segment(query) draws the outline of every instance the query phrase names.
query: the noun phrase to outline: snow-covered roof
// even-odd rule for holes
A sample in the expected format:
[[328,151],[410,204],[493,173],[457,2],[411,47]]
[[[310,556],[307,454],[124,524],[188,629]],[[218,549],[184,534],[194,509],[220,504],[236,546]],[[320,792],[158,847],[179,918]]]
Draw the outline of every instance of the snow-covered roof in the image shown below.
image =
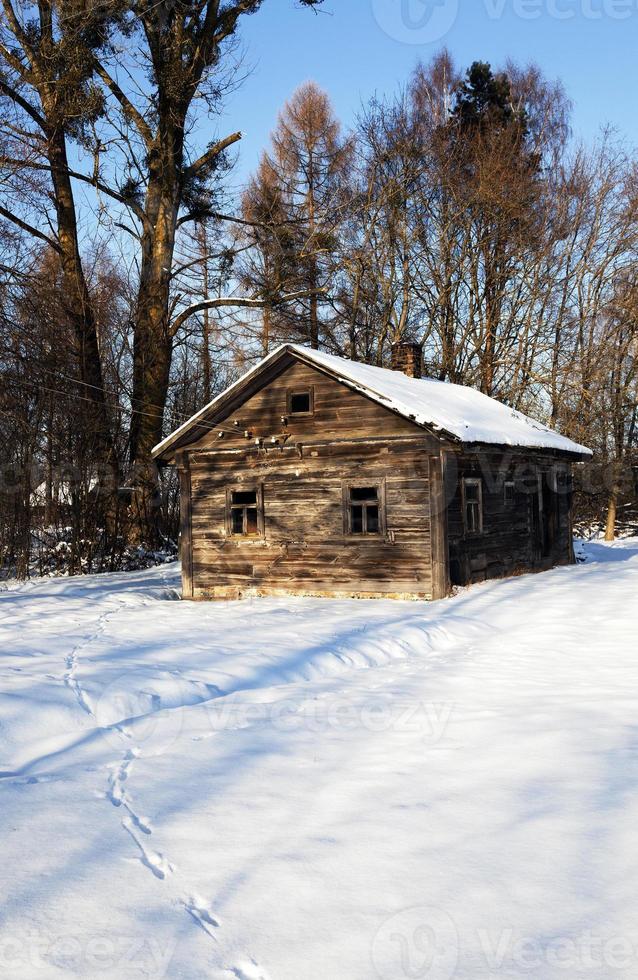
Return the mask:
[[287,352],[322,370],[394,412],[461,442],[548,449],[580,455],[592,455],[592,450],[561,435],[547,426],[472,388],[431,379],[413,379],[401,372],[372,366],[294,344],[284,344],[272,352],[221,394],[155,447],[152,454],[157,457],[168,449],[200,421],[223,402],[232,391]]

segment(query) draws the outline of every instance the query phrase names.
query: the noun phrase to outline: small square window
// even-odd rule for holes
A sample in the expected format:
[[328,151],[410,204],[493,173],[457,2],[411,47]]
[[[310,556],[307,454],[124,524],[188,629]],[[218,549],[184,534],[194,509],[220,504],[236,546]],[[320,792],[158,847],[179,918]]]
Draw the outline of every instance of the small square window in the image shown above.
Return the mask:
[[382,532],[381,489],[376,486],[368,487],[348,487],[346,498],[346,531],[352,535],[378,535]]
[[311,415],[314,409],[314,401],[312,388],[303,390],[292,390],[288,392],[288,414],[292,416]]

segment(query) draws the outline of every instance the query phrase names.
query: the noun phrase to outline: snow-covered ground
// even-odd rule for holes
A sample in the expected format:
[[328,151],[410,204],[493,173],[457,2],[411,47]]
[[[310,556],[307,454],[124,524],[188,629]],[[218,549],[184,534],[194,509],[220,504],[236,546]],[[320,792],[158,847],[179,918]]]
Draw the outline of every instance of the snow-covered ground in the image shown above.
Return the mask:
[[177,602],[178,567],[82,579],[40,580],[0,594],[0,978],[227,978],[231,980],[363,980],[520,978],[632,978],[638,973],[638,538],[611,547],[589,543],[587,564],[475,587],[448,601],[430,604],[379,601],[271,600],[199,604]]

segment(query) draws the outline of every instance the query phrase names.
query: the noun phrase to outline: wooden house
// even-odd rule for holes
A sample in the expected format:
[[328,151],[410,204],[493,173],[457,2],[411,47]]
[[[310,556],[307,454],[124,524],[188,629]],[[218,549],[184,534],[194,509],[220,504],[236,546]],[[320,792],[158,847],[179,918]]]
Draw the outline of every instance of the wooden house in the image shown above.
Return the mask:
[[181,489],[181,549],[184,598],[205,599],[288,594],[354,597],[441,598],[449,593],[452,586],[572,562],[571,499],[572,463],[589,459],[590,451],[474,389],[421,378],[421,349],[413,344],[395,345],[392,370],[373,367],[288,343],[274,351],[156,447],[153,454],[160,465],[177,465]]

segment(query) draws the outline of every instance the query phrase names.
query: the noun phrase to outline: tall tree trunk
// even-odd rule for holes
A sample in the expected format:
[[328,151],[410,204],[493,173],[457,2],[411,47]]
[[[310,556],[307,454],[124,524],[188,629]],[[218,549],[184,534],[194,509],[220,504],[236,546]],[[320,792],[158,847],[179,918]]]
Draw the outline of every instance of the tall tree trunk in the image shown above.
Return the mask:
[[60,249],[59,255],[62,278],[62,297],[65,315],[75,336],[79,379],[82,384],[81,397],[89,410],[83,413],[87,442],[94,447],[98,478],[105,501],[112,495],[119,482],[119,463],[110,422],[107,397],[105,392],[98,332],[92,300],[81,261],[75,204],[69,171],[65,136],[61,128],[54,128],[47,133],[49,157],[57,222],[57,239]]
[[[315,291],[310,298],[310,334],[309,338],[311,347],[316,350],[319,348],[319,327],[318,304],[318,297]],[[313,268],[310,278],[310,290],[317,290],[317,277],[316,272]]]
[[265,356],[269,353],[271,330],[271,322],[272,314],[270,305],[266,305],[263,310],[262,329],[262,335],[261,339],[262,345],[262,355]]
[[[212,368],[210,350],[210,312],[207,307],[203,312],[202,337],[202,360],[204,399],[205,403],[210,402],[212,389],[211,380]],[[205,243],[205,252],[203,268],[203,295],[205,300],[209,300],[209,285],[208,250]]]
[[157,544],[161,536],[159,483],[157,469],[152,459],[152,449],[161,440],[163,432],[163,415],[168,393],[173,344],[169,320],[169,298],[178,209],[177,181],[165,178],[168,168],[159,164],[149,180],[146,201],[147,227],[143,236],[140,280],[136,306],[133,351],[133,414],[130,431],[130,458],[132,465],[139,535],[149,544]]

